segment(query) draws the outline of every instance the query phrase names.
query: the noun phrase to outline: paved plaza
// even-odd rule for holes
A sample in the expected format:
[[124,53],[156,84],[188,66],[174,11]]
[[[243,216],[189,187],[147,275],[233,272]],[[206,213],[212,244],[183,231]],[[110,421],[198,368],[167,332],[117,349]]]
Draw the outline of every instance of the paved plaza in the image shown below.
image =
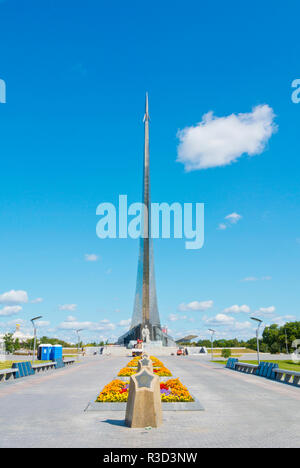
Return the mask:
[[171,356],[162,358],[165,364],[188,388],[200,401],[205,408],[205,412],[164,412],[164,425],[157,429],[130,429],[124,426],[124,412],[84,412],[88,402],[94,400],[104,385],[113,379],[119,370],[129,361],[126,357],[96,356],[92,358],[84,358],[82,362],[73,366],[10,382],[0,384],[0,447],[119,447],[123,448],[140,447],[148,448],[155,447],[199,448],[204,447],[300,447],[299,437],[300,419],[300,390],[287,385],[256,376],[237,373],[218,364],[210,363],[208,357],[192,356],[183,357]]

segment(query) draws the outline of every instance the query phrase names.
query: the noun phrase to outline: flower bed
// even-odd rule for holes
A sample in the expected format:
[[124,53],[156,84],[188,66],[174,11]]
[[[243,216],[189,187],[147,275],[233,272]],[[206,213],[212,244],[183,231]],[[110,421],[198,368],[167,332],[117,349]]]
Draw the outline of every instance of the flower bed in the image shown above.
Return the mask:
[[169,369],[162,365],[162,366],[158,368],[154,368],[153,371],[154,374],[161,377],[168,377],[172,376],[172,375]]
[[161,392],[161,398],[163,402],[190,402],[194,401],[192,397],[186,387],[181,383],[179,379],[170,379],[160,384]]
[[[127,367],[137,367],[138,365],[138,361],[143,358],[140,356],[136,356],[138,357],[135,357],[131,360],[130,361],[127,365]],[[160,360],[153,356],[150,356],[151,361],[152,359],[153,366],[160,367],[164,367],[163,363]]]
[[[155,368],[153,369],[153,373],[158,376],[161,377],[170,377],[173,375],[172,374],[169,369],[162,365],[161,367]],[[118,377],[129,377],[137,373],[137,368],[135,367],[125,367],[121,369],[118,374]]]
[[121,369],[118,374],[119,377],[128,377],[137,373],[137,369],[132,367],[125,367]]
[[153,365],[153,366],[162,367],[164,367],[164,365],[160,360],[153,356],[150,356],[151,361],[152,359]]
[[[170,379],[160,384],[160,388],[161,398],[162,402],[192,402],[194,401],[192,397],[185,386],[177,379]],[[107,384],[97,398],[96,402],[107,402],[111,403],[116,402],[127,402],[128,396],[129,385],[124,382],[117,379]]]
[[124,383],[123,381],[116,379],[111,382],[104,387],[102,391],[97,398],[96,402],[127,402],[128,396],[128,389],[129,385]]
[[137,367],[138,365],[138,361],[142,358],[140,357],[134,357],[127,365],[127,367]]

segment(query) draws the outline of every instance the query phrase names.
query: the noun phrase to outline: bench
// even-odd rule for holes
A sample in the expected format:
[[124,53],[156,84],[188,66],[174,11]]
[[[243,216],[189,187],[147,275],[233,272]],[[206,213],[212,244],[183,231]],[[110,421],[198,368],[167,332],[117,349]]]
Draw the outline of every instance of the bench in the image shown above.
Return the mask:
[[15,362],[12,364],[12,368],[17,370],[17,371],[14,375],[15,380],[16,379],[32,375],[34,374],[34,370],[32,368],[31,361],[18,361],[20,362]]
[[296,386],[300,386],[300,372],[289,370],[281,369],[277,368],[272,371],[276,374],[275,380],[279,381]]
[[235,365],[238,361],[238,359],[236,358],[229,358],[226,364],[226,368],[231,369],[235,369]]
[[34,370],[34,373],[51,369],[55,368],[56,362],[48,362],[50,363],[46,363],[36,364],[32,365],[32,369]]
[[11,368],[7,369],[0,369],[0,382],[3,381],[10,380],[8,379],[12,378],[17,371],[17,369],[14,369]]
[[245,373],[250,374],[256,374],[259,366],[254,364],[240,362],[236,362],[235,365],[235,370]]
[[65,365],[70,365],[74,363],[75,363],[75,359],[73,358],[66,358],[68,359],[64,359],[63,361]]

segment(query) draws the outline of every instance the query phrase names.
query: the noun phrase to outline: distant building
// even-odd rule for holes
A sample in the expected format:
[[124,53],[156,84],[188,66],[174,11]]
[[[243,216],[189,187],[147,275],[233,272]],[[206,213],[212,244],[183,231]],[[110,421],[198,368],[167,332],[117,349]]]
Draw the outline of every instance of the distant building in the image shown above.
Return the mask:
[[176,340],[177,345],[178,344],[183,343],[190,343],[190,342],[192,339],[197,338],[197,335],[190,335],[186,336],[178,340]]
[[[16,324],[16,329],[14,333],[13,334],[13,339],[18,339],[20,343],[21,343],[28,340],[33,338],[33,335],[26,334],[24,333],[20,330],[21,326],[20,324]],[[3,341],[3,336],[4,338],[5,334],[1,334],[0,337],[0,341]]]

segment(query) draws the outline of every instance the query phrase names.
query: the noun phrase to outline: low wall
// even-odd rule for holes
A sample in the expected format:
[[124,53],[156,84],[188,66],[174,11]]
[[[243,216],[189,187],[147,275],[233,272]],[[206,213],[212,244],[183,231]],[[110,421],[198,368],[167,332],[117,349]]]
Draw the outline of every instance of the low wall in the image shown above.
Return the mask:
[[178,347],[174,347],[160,346],[162,347],[147,345],[144,344],[143,347],[143,352],[144,350],[147,354],[155,356],[167,356],[172,354],[176,354]]
[[103,355],[122,356],[131,356],[131,350],[126,348],[125,346],[104,346],[103,349]]
[[[176,354],[178,347],[168,347],[160,346],[162,347],[154,346],[144,346],[144,350],[147,354],[155,356],[167,356],[172,354]],[[134,349],[127,349],[126,347],[122,346],[104,346],[102,355],[121,356],[131,356]]]
[[[206,354],[207,356],[207,350],[206,348],[201,346],[199,347],[192,347],[186,346],[188,347],[184,347],[188,350],[188,354],[190,355],[194,355],[197,354],[205,356]],[[205,351],[204,353],[200,353],[200,351],[203,349]]]

